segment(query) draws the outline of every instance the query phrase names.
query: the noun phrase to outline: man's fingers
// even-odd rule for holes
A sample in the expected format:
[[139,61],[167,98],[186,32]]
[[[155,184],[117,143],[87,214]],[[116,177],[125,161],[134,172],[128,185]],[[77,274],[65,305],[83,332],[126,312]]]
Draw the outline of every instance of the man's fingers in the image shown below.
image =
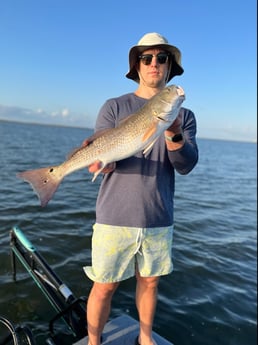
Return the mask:
[[100,169],[101,167],[101,162],[99,161],[97,161],[93,163],[88,167],[88,169],[90,173],[94,173]]

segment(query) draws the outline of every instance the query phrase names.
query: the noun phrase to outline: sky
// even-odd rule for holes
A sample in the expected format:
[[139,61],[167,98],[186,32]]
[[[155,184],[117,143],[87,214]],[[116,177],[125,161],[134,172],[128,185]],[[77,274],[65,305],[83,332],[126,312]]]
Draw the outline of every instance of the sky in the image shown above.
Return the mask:
[[0,0],[0,119],[59,125],[93,128],[100,108],[106,100],[136,90],[138,84],[124,77],[128,70],[128,53],[131,47],[135,45],[143,35],[149,32],[158,32],[167,38],[170,44],[177,46],[181,50],[184,75],[174,77],[170,83],[184,87],[186,97],[183,106],[192,110],[196,116],[198,128],[197,137],[204,138],[249,141],[256,141],[257,133],[257,7],[256,0],[192,0],[130,1],[46,0]]

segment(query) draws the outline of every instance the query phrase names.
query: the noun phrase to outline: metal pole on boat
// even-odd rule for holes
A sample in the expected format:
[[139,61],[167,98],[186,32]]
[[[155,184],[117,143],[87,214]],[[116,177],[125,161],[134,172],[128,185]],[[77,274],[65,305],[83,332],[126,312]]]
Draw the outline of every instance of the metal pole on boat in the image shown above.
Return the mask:
[[[11,252],[11,259],[12,273],[13,279],[16,283],[16,257],[14,252],[13,251],[12,249]],[[15,240],[14,238],[13,231],[10,232],[11,239],[11,243]]]

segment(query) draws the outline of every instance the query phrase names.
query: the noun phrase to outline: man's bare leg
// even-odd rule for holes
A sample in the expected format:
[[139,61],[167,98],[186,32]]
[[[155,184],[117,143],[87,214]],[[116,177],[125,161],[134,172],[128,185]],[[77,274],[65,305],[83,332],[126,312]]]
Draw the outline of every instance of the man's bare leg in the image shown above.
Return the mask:
[[156,344],[152,337],[152,329],[155,312],[156,308],[157,300],[157,296],[159,277],[141,277],[138,272],[136,276],[137,277],[136,300],[136,304],[138,311],[140,324],[139,343],[142,345],[154,345]]
[[105,325],[108,319],[111,307],[111,303],[112,297],[115,291],[119,284],[120,283],[97,283],[95,282],[92,288],[88,299],[87,308],[87,320],[89,344],[92,345],[100,345],[100,338],[103,331]]

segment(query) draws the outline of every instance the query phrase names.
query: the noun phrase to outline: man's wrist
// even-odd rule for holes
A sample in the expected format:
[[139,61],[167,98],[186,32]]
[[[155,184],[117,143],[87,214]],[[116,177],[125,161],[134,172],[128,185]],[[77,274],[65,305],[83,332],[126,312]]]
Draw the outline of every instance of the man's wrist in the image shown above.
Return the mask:
[[174,151],[179,149],[184,145],[185,141],[182,129],[181,130],[181,127],[175,130],[176,131],[166,130],[164,133],[166,145],[168,150],[170,151]]
[[174,142],[174,143],[179,142],[184,140],[183,135],[181,132],[176,134],[175,134],[171,136],[170,135],[166,135],[165,133],[165,138],[167,141]]

